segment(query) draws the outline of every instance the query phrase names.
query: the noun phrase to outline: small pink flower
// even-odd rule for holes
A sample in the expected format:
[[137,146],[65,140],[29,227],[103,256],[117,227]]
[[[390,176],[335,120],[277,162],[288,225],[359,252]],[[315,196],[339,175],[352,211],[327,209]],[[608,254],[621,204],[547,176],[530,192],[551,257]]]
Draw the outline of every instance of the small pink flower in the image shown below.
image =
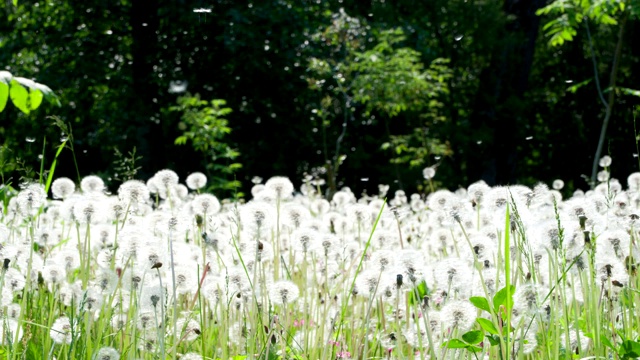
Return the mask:
[[341,351],[337,353],[337,358],[351,358],[351,353],[347,351]]

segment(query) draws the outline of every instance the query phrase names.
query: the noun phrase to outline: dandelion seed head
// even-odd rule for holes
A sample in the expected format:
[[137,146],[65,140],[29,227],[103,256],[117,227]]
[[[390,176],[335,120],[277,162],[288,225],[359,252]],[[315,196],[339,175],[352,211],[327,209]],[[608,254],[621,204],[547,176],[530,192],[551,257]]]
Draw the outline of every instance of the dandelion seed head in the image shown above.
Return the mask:
[[205,187],[207,183],[207,176],[200,172],[194,172],[187,176],[186,181],[185,181],[188,188],[189,188],[193,190],[197,190],[201,189]]
[[367,205],[361,204],[354,204],[347,206],[346,211],[347,219],[351,222],[360,226],[368,227],[371,223],[373,219],[373,214],[371,210]]
[[429,209],[436,210],[445,210],[449,206],[450,202],[456,198],[454,194],[447,190],[442,189],[430,194],[427,198],[427,205]]
[[191,208],[194,214],[202,216],[213,215],[219,212],[221,208],[220,202],[214,195],[208,194],[197,194],[191,202]]
[[16,202],[17,210],[24,216],[28,216],[35,215],[46,200],[46,194],[42,185],[33,183],[26,186],[20,191],[16,197]]
[[50,332],[50,336],[53,341],[57,344],[70,344],[72,340],[72,324],[67,316],[62,316],[64,317],[57,318],[52,325]]
[[106,216],[106,212],[104,206],[104,202],[95,200],[90,198],[83,198],[78,200],[75,204],[73,208],[73,212],[74,218],[78,223],[83,224],[96,224],[102,221]]
[[118,197],[126,206],[133,205],[134,207],[139,204],[142,204],[149,200],[150,196],[150,191],[146,184],[141,181],[137,180],[129,180],[121,184],[118,190]]
[[278,199],[289,199],[292,195],[295,188],[289,178],[282,176],[275,176],[268,179],[265,184],[265,188],[274,191]]
[[396,259],[394,250],[378,250],[374,252],[369,261],[371,268],[376,270],[382,272],[391,268],[395,266]]
[[463,333],[471,329],[476,319],[476,315],[477,313],[475,308],[469,301],[455,300],[447,303],[441,310],[442,322],[451,328],[455,328],[459,331]]
[[293,282],[286,280],[282,280],[274,283],[268,286],[269,296],[272,303],[279,305],[287,305],[292,303],[299,297],[300,293],[298,287]]
[[95,353],[92,359],[95,360],[118,360],[120,359],[120,355],[118,351],[114,348],[112,347],[102,347]]
[[435,177],[436,173],[436,169],[435,166],[430,166],[432,167],[428,167],[424,168],[422,172],[423,176],[426,180],[429,180]]
[[45,265],[42,271],[42,275],[43,279],[47,284],[51,286],[59,284],[65,280],[66,276],[66,271],[64,267],[53,262]]
[[560,179],[555,179],[552,184],[552,188],[556,190],[560,190],[564,188],[564,181]]
[[[181,330],[181,334],[180,338],[183,340],[188,342],[196,340],[202,332],[199,323],[193,319],[190,319],[182,317],[177,319],[177,323],[176,327]],[[171,329],[167,329],[168,334],[174,330]],[[181,357],[182,360],[185,357]]]
[[26,278],[18,269],[14,268],[8,268],[4,273],[4,286],[12,292],[17,292],[23,290],[26,284]]
[[102,193],[105,189],[105,185],[103,180],[99,177],[95,175],[91,175],[84,177],[81,181],[80,185],[81,189],[84,193]]
[[311,216],[308,209],[304,206],[297,204],[291,203],[285,205],[281,210],[281,218],[282,224],[286,226],[291,229],[296,229],[300,227],[304,222],[308,220]]
[[269,231],[274,223],[276,210],[273,206],[263,202],[253,202],[253,201],[243,205],[240,209],[240,216],[242,225],[245,229],[255,231]]
[[60,177],[62,178],[58,178],[51,183],[51,188],[52,194],[54,199],[64,199],[66,198],[75,192],[75,183],[71,179],[64,177]]
[[612,162],[612,158],[608,155],[605,155],[599,159],[599,166],[605,168],[607,168],[611,166]]
[[589,347],[590,339],[583,334],[581,330],[569,329],[567,337],[567,332],[563,332],[560,336],[560,345],[564,348],[568,347],[568,353],[576,353],[581,354],[587,351]]
[[341,209],[345,207],[346,205],[351,204],[356,202],[355,196],[351,192],[341,191],[337,191],[333,196],[333,197],[331,201],[335,209]]

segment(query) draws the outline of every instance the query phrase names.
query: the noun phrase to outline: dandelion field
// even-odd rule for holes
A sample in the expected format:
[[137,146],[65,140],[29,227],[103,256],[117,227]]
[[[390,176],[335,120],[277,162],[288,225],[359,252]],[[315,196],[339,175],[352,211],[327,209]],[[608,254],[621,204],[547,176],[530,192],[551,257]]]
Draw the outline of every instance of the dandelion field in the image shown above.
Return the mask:
[[3,205],[0,227],[0,256],[3,266],[0,274],[1,336],[0,359],[348,359],[630,359],[640,357],[638,306],[640,298],[637,270],[640,173],[630,175],[625,188],[604,170],[600,184],[586,193],[579,191],[563,200],[560,181],[552,185],[491,187],[480,181],[458,191],[438,190],[425,196],[398,191],[388,195],[389,186],[381,185],[379,194],[356,196],[346,187],[329,200],[323,197],[320,183],[307,178],[298,190],[288,178],[274,177],[252,188],[252,199],[243,203],[220,199],[201,191],[208,179],[200,173],[191,174],[182,185],[173,170],[162,170],[146,182],[130,179],[111,195],[98,176],[86,176],[78,186],[68,178],[57,178],[51,185],[51,199],[40,184],[25,185]]

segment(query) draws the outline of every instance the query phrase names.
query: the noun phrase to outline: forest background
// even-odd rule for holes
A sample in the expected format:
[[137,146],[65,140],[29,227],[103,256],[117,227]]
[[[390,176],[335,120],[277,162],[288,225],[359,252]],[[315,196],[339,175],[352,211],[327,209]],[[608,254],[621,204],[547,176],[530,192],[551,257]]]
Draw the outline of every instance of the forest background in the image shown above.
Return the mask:
[[[635,117],[640,97],[640,1],[534,0],[411,0],[354,2],[332,1],[131,1],[49,1],[5,0],[0,18],[0,91],[11,95],[0,113],[0,172],[3,184],[16,184],[45,174],[61,142],[66,147],[57,158],[56,177],[98,174],[114,189],[127,178],[147,178],[160,169],[171,168],[183,177],[198,170],[209,175],[211,190],[224,197],[248,191],[255,176],[285,175],[299,183],[306,180],[332,191],[346,185],[356,192],[378,193],[378,184],[389,184],[392,189],[427,192],[436,186],[454,190],[481,179],[489,185],[565,181],[565,191],[588,189],[595,174],[594,159],[606,154],[612,157],[611,175],[622,180],[639,168]],[[40,107],[33,103],[39,89],[45,89],[45,101]],[[423,168],[437,170],[432,183],[425,182]],[[25,78],[47,86],[37,88]]]

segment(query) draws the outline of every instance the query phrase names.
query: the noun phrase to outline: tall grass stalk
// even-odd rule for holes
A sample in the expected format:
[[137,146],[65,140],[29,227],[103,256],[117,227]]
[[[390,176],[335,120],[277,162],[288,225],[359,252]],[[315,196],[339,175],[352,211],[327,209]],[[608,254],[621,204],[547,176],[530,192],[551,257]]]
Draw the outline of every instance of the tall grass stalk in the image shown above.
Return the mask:
[[[360,273],[362,269],[364,260],[371,242],[373,235],[381,217],[386,204],[386,197],[383,203],[374,222],[373,227],[370,233],[364,249],[360,258],[352,280],[347,293],[342,295],[344,298],[340,312],[340,318],[338,328],[335,337],[335,341],[338,342],[344,323],[344,319],[346,312],[347,306],[355,288],[355,284],[357,277]],[[360,231],[360,223],[358,220],[358,240],[360,237],[359,235]],[[332,350],[331,358],[335,357]]]

